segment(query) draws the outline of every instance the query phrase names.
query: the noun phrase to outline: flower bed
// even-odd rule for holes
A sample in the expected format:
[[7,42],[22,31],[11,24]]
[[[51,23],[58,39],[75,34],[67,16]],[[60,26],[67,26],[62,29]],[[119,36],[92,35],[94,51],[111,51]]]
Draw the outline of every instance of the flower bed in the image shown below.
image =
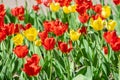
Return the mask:
[[[26,7],[20,6],[11,9],[6,7],[4,4],[0,4],[0,80],[29,80],[116,80],[120,79],[120,58],[119,54],[120,48],[120,27],[119,29],[120,24],[119,20],[120,16],[119,12],[120,10],[120,0],[112,0],[109,4],[105,4],[104,0],[100,0],[101,3],[95,4],[90,0],[41,0],[36,0],[36,5],[32,5],[32,9],[28,10],[27,7],[27,2],[25,6]],[[46,7],[41,7],[44,5]]]

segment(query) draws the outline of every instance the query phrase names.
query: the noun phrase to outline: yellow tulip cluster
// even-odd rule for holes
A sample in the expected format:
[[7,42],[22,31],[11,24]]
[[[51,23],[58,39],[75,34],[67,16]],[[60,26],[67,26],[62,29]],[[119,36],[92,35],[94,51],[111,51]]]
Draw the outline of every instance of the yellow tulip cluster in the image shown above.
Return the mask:
[[103,20],[99,17],[99,18],[95,20],[94,21],[92,17],[90,20],[90,23],[94,30],[98,31],[104,29],[102,28],[106,27],[108,31],[113,31],[115,29],[116,23],[114,20],[109,20],[108,22]]
[[[14,36],[12,39],[14,44],[15,44],[16,47],[17,45],[22,45],[23,44],[24,36],[30,41],[34,41],[34,42],[36,46],[41,46],[41,40],[36,40],[38,33],[37,31],[36,28],[32,27],[28,29],[23,32],[23,35],[19,33],[18,34],[16,34],[16,36]],[[25,35],[23,36],[23,35]]]

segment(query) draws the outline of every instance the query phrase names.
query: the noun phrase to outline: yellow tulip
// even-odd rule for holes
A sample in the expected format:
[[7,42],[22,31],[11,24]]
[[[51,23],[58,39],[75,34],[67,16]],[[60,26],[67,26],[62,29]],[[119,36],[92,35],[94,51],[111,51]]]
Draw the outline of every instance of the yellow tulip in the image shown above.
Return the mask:
[[109,31],[113,31],[114,30],[117,23],[113,20],[109,20],[108,23],[107,28]]
[[99,31],[97,30],[101,30],[105,27],[104,26],[102,19],[100,17],[96,20],[91,19],[93,18],[90,19],[90,23],[93,28],[93,29]]
[[70,5],[72,6],[68,6],[68,8],[70,11],[71,12],[76,12],[76,5]]
[[66,7],[68,6],[63,6],[63,12],[67,14],[70,13],[70,8]]
[[72,30],[70,30],[70,38],[73,42],[74,41],[78,40],[81,34],[79,32]]
[[37,40],[34,42],[36,46],[41,46],[42,45],[41,40]]
[[24,36],[23,38],[22,34],[18,33],[17,35],[12,38],[13,41],[16,46],[18,45],[22,45],[23,43]]
[[35,41],[38,33],[36,29],[37,28],[30,27],[32,28],[30,28],[23,32],[24,36],[30,41]]
[[60,7],[60,4],[58,3],[51,3],[50,6],[51,11],[55,12],[59,11]]
[[101,14],[104,18],[108,18],[111,14],[111,8],[108,6],[103,6]]

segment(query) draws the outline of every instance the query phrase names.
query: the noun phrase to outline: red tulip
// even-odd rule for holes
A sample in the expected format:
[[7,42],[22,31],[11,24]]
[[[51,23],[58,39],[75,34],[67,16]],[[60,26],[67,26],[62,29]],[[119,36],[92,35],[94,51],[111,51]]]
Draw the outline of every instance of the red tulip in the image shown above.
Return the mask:
[[106,56],[108,53],[108,48],[109,47],[105,46],[104,45],[103,50]]
[[97,13],[101,13],[102,9],[102,5],[100,4],[96,4],[93,8],[93,10]]
[[120,0],[113,0],[113,1],[116,5],[120,5]]
[[81,15],[83,15],[85,12],[86,14],[87,8],[85,5],[79,5],[81,6],[77,5],[76,11]]
[[38,35],[42,41],[43,43],[44,41],[48,36],[48,32],[44,31],[41,32],[40,31]]
[[82,14],[84,15],[79,15],[79,19],[81,23],[86,23],[89,19],[89,15],[86,13]]
[[10,23],[5,25],[7,35],[10,35],[15,34],[20,32],[20,29],[22,25],[18,24]]
[[110,44],[111,47],[113,51],[120,51],[120,39],[117,35],[115,31],[111,31],[113,32],[105,32],[103,36],[104,36],[104,38],[108,44]]
[[120,51],[120,39],[119,37],[115,43],[113,43],[109,44],[111,45],[112,50],[118,52],[116,51]]
[[53,38],[46,38],[44,41],[43,45],[46,50],[52,50],[54,48],[55,44],[55,39]]
[[39,64],[40,58],[38,55],[39,54],[33,54],[31,58],[26,57],[28,58],[26,58],[27,62],[27,63],[32,64],[30,63],[35,63],[36,65]]
[[42,0],[42,2],[45,6],[49,7],[50,5],[51,2],[52,4],[52,0]]
[[87,33],[87,27],[84,27],[84,26],[78,29],[79,34],[80,33],[83,34],[83,35]]
[[1,29],[4,25],[4,23],[5,11],[4,4],[0,4],[0,27]]
[[103,36],[106,42],[110,44],[115,43],[117,41],[118,37],[116,33],[116,31],[111,31],[113,32],[107,31],[109,32],[105,32]]
[[14,50],[13,50],[15,54],[16,54],[18,58],[24,58],[28,53],[28,47],[26,46],[16,46]]
[[41,4],[43,2],[40,0],[36,0],[37,4]]
[[44,29],[46,32],[50,32],[54,29],[51,27],[53,27],[52,23],[53,24],[52,20],[50,23],[50,21],[46,21],[43,23]]
[[35,76],[40,72],[41,68],[42,67],[38,65],[40,60],[40,58],[37,54],[33,54],[31,58],[27,58],[27,62],[28,63],[24,64],[24,66],[22,70],[29,76]]
[[6,32],[4,30],[0,30],[0,42],[4,40],[5,40],[6,36]]
[[22,6],[20,7],[18,7],[11,9],[11,14],[16,17],[20,20],[24,20],[24,7]]
[[68,44],[64,42],[59,41],[58,44],[59,49],[64,53],[66,53],[66,54],[70,52],[73,48],[72,45],[72,41],[69,41],[70,48],[69,46],[68,48]]
[[29,23],[28,23],[24,26],[20,24],[19,25],[20,30],[24,30],[23,31],[28,29],[32,27],[33,26]]
[[38,11],[40,9],[39,6],[40,5],[33,5],[32,7],[34,11]]
[[53,25],[52,29],[53,27],[53,33],[57,36],[62,36],[68,29],[68,24],[67,23],[65,24],[59,21],[59,20],[55,20],[57,21],[54,21],[52,25]]

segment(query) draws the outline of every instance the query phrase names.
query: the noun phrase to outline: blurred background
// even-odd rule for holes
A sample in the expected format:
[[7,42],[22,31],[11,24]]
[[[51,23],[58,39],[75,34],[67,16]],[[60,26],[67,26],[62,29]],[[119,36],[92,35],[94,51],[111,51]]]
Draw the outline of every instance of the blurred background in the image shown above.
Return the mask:
[[[4,3],[6,6],[7,7],[14,8],[14,7],[23,5],[24,7],[26,1],[28,5],[28,8],[31,8],[33,4],[36,4],[35,0],[0,0],[0,3]],[[100,0],[93,0],[94,3],[99,3]],[[104,0],[107,4],[108,2],[109,1],[111,0]]]

